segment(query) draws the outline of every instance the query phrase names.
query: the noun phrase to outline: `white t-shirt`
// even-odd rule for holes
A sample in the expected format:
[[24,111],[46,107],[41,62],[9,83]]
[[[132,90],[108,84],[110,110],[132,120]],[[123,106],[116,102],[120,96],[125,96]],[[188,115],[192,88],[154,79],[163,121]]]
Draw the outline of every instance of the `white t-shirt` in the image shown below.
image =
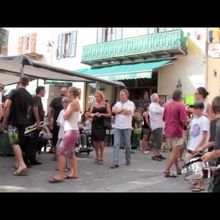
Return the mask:
[[116,103],[113,107],[115,109],[120,110],[122,109],[129,110],[133,113],[129,115],[125,115],[121,114],[116,115],[115,120],[115,128],[120,129],[131,129],[132,127],[132,116],[134,112],[135,108],[135,106],[133,102],[129,100],[128,100],[124,103],[123,103],[120,101]]
[[61,110],[58,117],[56,122],[60,124],[58,136],[58,139],[63,139],[64,135],[64,110]]
[[149,109],[150,121],[151,129],[154,130],[158,128],[163,128],[164,126],[163,118],[164,108],[159,105],[161,104],[153,102],[149,105]]
[[203,115],[199,117],[194,116],[194,117],[191,122],[190,126],[189,135],[190,136],[189,141],[187,147],[187,149],[194,151],[196,151],[195,150],[202,139],[202,135],[203,131],[207,131],[208,132],[207,139],[205,143],[209,142],[208,141],[209,135],[210,123],[207,117]]

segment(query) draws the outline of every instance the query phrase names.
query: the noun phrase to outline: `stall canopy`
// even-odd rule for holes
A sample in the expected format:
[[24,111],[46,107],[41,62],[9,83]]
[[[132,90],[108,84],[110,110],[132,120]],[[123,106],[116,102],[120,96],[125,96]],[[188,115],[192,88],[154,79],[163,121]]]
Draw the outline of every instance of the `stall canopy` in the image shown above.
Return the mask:
[[110,80],[125,80],[132,79],[149,78],[149,80],[152,76],[152,71],[167,65],[171,64],[174,59],[167,59],[165,60],[161,60],[149,62],[141,63],[134,63],[118,65],[109,66],[101,67],[93,67],[86,69],[82,69],[76,70],[79,72],[85,75],[89,75],[97,77],[101,79]]
[[122,82],[119,82],[103,79],[98,78],[94,76],[86,75],[79,73],[75,71],[72,71],[58,67],[53,66],[43,63],[38,62],[31,60],[28,56],[22,55],[24,56],[12,56],[0,57],[0,83],[7,85],[13,84],[18,82],[21,75],[25,75],[30,77],[32,79],[55,80],[59,81],[82,82],[99,82],[104,84],[108,84],[120,87],[126,87]]

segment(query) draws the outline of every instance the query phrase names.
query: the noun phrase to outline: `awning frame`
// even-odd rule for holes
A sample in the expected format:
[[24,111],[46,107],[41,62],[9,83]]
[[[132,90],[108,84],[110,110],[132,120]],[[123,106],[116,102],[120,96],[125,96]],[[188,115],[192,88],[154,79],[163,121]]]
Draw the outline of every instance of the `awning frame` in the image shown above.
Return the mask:
[[[63,68],[57,67],[43,63],[31,60],[29,57],[25,55],[20,55],[22,56],[4,56],[0,57],[0,62],[3,61],[17,61],[20,65],[20,71],[14,71],[7,69],[1,68],[1,64],[0,67],[0,73],[5,74],[21,77],[22,75],[26,75],[33,78],[37,79],[52,80],[57,80],[75,82],[88,82],[86,83],[93,82],[99,82],[105,84],[109,84],[117,87],[121,87],[125,88],[126,86],[121,82],[102,79],[88,75],[84,75],[79,73],[75,71],[71,71]],[[51,77],[32,75],[28,74],[29,73],[24,72],[24,70],[26,66],[30,66],[34,68],[58,73],[64,76],[59,79],[55,78],[51,75]],[[69,80],[65,79],[65,76],[68,76]],[[79,78],[78,80],[74,79],[74,77]],[[9,85],[8,83],[4,85]],[[73,77],[73,80],[70,78]]]

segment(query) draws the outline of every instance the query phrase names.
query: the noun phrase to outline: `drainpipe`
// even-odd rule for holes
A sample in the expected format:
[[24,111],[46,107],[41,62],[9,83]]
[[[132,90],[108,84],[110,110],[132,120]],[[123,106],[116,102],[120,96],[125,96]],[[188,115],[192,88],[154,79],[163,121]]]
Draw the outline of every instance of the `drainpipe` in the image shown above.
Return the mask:
[[24,59],[22,59],[20,71],[20,77],[21,79],[24,75]]

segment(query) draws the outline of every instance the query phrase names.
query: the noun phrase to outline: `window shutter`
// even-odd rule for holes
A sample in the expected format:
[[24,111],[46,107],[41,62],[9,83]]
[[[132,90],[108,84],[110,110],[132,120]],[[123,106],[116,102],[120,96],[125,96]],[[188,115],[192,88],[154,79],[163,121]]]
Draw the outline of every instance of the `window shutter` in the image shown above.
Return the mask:
[[57,59],[61,59],[63,55],[63,34],[61,34],[59,35],[58,36],[57,51]]
[[97,43],[101,43],[102,41],[102,32],[103,32],[102,28],[97,28]]
[[122,39],[122,28],[116,28],[115,32],[116,38],[115,36],[116,41],[118,39]]
[[20,37],[18,41],[18,53],[19,55],[23,54],[23,44],[24,40],[23,37]]
[[76,45],[77,31],[73,31],[72,33],[71,31],[70,38],[70,44],[69,55],[70,57],[74,57],[76,54]]
[[30,37],[29,52],[31,53],[35,53],[36,51],[36,41],[37,33],[32,33]]

